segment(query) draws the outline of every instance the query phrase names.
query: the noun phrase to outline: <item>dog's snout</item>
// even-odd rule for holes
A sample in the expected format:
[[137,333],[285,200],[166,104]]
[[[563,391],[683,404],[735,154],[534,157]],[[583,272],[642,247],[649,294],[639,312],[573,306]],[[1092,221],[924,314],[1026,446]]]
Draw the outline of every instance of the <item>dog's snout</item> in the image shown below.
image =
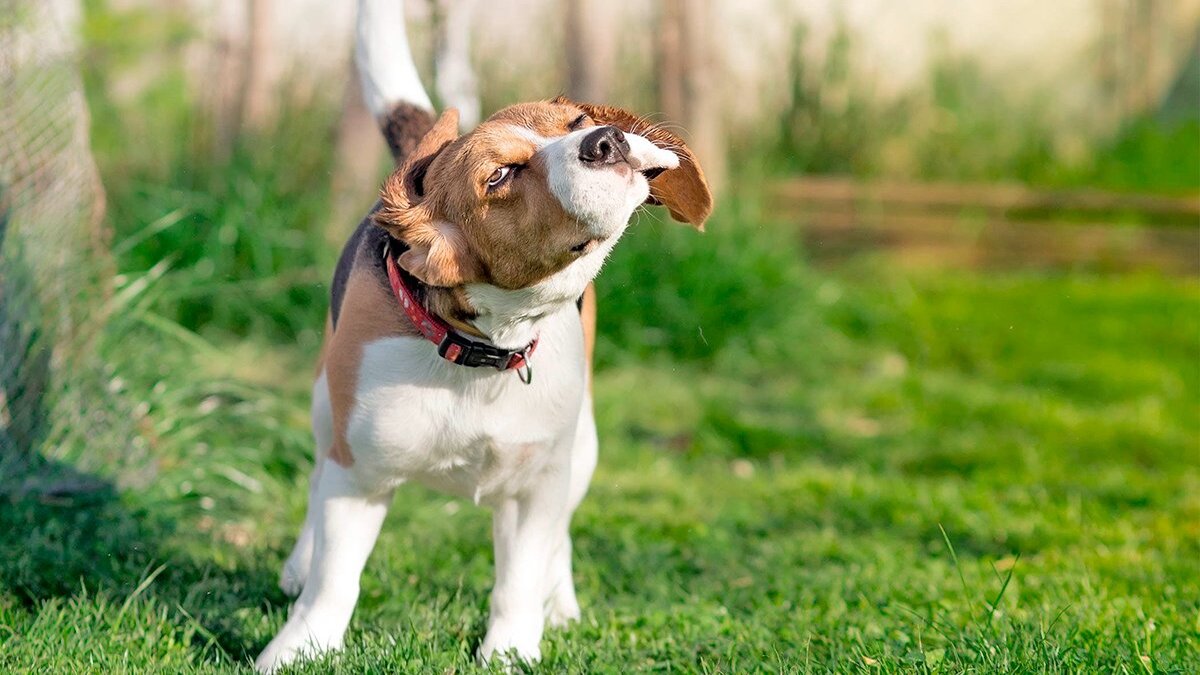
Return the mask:
[[579,159],[586,164],[595,165],[611,164],[627,160],[630,146],[623,132],[614,126],[605,126],[596,129],[586,135],[580,144]]

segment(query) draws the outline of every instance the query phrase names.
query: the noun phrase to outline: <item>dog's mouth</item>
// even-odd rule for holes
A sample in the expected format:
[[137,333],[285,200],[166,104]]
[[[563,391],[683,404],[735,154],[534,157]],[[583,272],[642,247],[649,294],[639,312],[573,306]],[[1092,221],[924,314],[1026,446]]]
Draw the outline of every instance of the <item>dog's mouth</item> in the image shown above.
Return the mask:
[[[656,178],[668,169],[665,167],[650,167],[652,168],[643,169],[639,171],[648,183]],[[643,204],[659,206],[663,203],[651,193],[647,197]]]
[[652,167],[640,171],[647,181],[651,181],[663,173],[667,169],[664,167]]

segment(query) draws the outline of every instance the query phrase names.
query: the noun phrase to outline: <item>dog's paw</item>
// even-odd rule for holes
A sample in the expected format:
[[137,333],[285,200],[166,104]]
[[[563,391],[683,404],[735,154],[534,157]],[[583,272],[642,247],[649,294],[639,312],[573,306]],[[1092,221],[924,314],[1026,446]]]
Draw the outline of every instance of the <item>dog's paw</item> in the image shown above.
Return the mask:
[[494,661],[510,668],[519,662],[534,663],[540,660],[540,631],[529,627],[523,629],[507,623],[496,622],[488,631],[477,655],[480,662],[485,665]]
[[574,593],[555,592],[551,597],[546,609],[546,621],[548,626],[552,628],[562,628],[579,619],[581,615],[581,611]]
[[328,652],[342,649],[342,637],[312,625],[298,617],[292,617],[255,661],[255,670],[264,675],[274,673],[279,669],[297,660],[316,658]]
[[279,586],[289,597],[297,597],[303,589],[306,582],[307,570],[301,571],[299,565],[295,562],[293,558],[289,558],[284,565],[280,575]]

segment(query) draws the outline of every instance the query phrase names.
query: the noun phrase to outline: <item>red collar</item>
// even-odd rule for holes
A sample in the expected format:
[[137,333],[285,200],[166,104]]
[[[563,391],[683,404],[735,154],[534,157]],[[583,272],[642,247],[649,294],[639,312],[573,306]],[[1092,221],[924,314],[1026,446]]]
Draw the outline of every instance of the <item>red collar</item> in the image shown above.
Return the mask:
[[528,385],[531,381],[532,375],[529,359],[538,344],[537,336],[522,350],[505,350],[485,342],[474,340],[459,333],[442,320],[427,310],[417,299],[404,281],[391,250],[391,241],[383,250],[387,273],[393,293],[408,318],[426,339],[436,345],[439,356],[453,363],[469,367],[489,366],[501,370],[516,370],[521,380]]

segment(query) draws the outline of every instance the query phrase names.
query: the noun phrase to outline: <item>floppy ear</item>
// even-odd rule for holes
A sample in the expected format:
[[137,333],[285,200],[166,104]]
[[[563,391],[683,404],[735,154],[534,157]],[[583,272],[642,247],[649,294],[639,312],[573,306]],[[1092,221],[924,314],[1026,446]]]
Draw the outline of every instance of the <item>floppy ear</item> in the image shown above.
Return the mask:
[[435,199],[426,183],[427,174],[434,161],[458,136],[458,113],[456,109],[447,109],[425,135],[403,165],[386,180],[381,191],[381,207],[374,215],[375,222],[410,247],[397,259],[400,266],[425,284],[444,287],[458,286],[477,276],[479,266],[458,225],[437,217]]
[[695,156],[682,139],[637,115],[617,107],[575,102],[559,96],[552,102],[574,105],[586,113],[599,125],[615,126],[625,132],[641,135],[659,147],[673,152],[679,157],[679,167],[665,171],[650,181],[650,197],[646,203],[665,205],[674,219],[680,222],[690,223],[702,230],[704,222],[713,210],[713,199],[702,170]]

